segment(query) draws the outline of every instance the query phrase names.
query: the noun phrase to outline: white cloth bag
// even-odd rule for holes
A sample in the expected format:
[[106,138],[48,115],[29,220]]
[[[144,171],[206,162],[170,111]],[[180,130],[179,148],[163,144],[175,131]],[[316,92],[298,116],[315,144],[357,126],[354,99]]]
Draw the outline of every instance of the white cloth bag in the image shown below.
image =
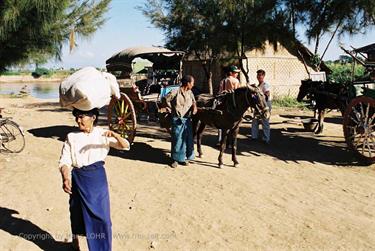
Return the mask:
[[112,95],[113,95],[120,99],[120,89],[115,76],[109,73],[99,71],[93,67],[86,67],[79,70],[68,77],[61,83],[59,88],[60,106],[67,108],[75,108],[86,111],[96,108],[100,108],[109,104]]

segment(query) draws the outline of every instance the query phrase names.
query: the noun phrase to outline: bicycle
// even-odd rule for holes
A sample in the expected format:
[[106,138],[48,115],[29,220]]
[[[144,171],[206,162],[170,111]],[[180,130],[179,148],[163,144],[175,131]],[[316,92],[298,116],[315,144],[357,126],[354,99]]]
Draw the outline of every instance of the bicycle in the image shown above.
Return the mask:
[[3,118],[0,113],[0,143],[3,148],[7,151],[11,153],[18,153],[22,151],[24,149],[25,145],[25,140],[23,131],[19,126],[18,124],[8,118]]

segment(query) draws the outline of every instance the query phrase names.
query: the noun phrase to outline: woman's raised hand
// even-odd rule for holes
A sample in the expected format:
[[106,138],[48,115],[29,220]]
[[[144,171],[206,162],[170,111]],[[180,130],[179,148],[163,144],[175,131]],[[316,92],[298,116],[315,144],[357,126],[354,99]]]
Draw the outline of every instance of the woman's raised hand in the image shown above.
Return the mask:
[[103,136],[108,137],[112,137],[116,138],[116,136],[120,136],[118,134],[110,130],[106,130],[108,131],[105,131]]
[[122,139],[121,135],[110,130],[106,131],[105,131],[103,136],[110,137],[114,137],[117,141],[117,143],[120,148],[124,148],[125,149],[130,147],[129,142],[123,138]]

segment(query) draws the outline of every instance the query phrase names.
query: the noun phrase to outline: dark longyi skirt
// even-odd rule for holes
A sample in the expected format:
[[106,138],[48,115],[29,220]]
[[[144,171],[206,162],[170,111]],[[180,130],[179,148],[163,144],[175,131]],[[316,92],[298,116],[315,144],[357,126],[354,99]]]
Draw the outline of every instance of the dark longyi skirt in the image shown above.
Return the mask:
[[87,239],[89,250],[96,251],[110,251],[112,244],[112,234],[110,214],[110,205],[107,179],[104,167],[104,161],[100,161],[81,168],[74,168],[72,171],[72,192],[69,203],[70,205],[70,213],[72,233],[76,235],[85,235]]

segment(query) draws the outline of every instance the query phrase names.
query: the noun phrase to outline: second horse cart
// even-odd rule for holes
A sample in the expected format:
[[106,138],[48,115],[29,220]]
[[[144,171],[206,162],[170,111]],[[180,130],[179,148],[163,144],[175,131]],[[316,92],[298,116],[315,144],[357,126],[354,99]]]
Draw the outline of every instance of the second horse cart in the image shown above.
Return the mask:
[[354,60],[353,64],[358,63],[362,64],[365,68],[366,74],[362,79],[353,81],[353,86],[355,86],[358,91],[356,97],[353,97],[345,110],[344,117],[343,127],[345,139],[349,148],[355,152],[358,157],[368,163],[375,163],[375,44],[370,44],[370,45],[350,51],[345,51],[352,56]]

